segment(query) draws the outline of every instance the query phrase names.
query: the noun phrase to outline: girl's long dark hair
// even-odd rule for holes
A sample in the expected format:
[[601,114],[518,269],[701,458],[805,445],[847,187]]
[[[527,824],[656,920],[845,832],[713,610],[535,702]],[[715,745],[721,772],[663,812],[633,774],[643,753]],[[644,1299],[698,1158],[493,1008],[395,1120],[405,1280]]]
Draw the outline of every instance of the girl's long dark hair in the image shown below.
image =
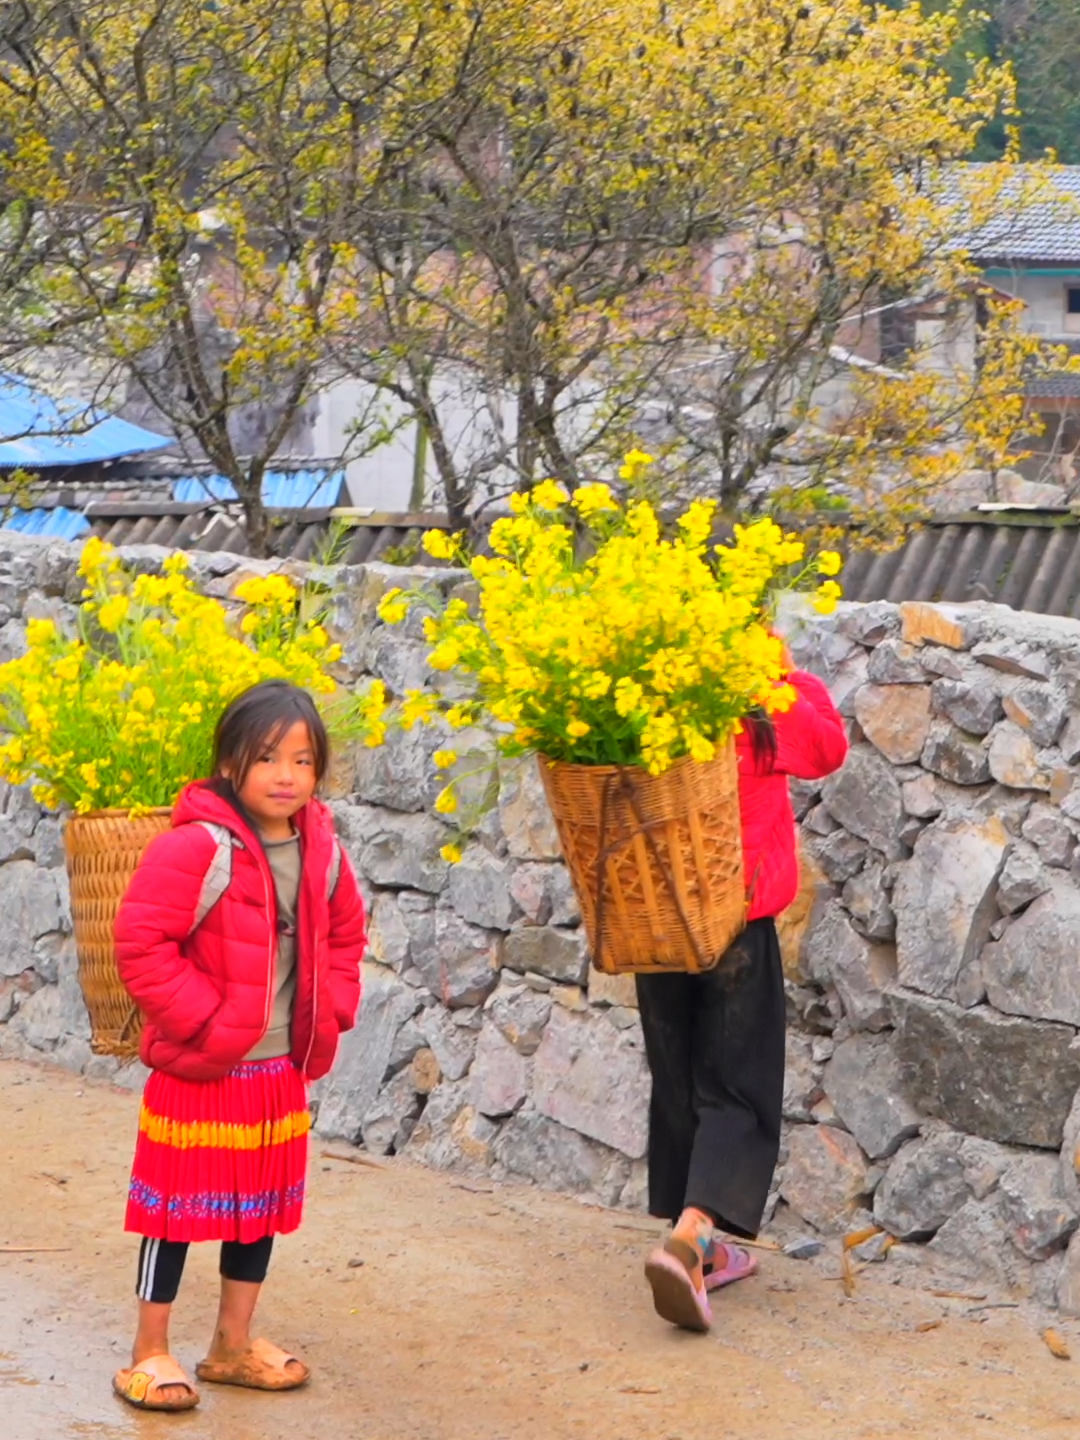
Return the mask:
[[213,772],[212,787],[227,798],[233,799],[242,788],[253,763],[277,744],[294,724],[304,723],[310,738],[317,784],[321,783],[329,767],[330,745],[324,722],[308,692],[284,680],[267,680],[250,687],[230,703],[219,719],[214,738]]

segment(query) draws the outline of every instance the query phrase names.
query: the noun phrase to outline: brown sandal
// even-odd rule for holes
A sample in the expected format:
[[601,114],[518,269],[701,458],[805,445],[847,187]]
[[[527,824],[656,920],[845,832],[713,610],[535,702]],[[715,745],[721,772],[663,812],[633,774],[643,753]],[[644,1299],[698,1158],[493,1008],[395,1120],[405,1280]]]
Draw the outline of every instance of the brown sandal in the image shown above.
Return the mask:
[[[266,1341],[259,1339],[254,1341],[248,1351],[232,1360],[203,1359],[195,1368],[199,1379],[209,1383],[235,1386],[266,1391],[285,1391],[299,1388],[307,1383],[311,1374],[310,1369],[295,1357]],[[298,1366],[301,1373],[286,1369],[291,1365]]]
[[[135,1408],[167,1412],[178,1412],[192,1409],[199,1404],[200,1396],[176,1360],[171,1355],[158,1355],[147,1358],[128,1369],[118,1371],[113,1379],[114,1393]],[[169,1386],[186,1389],[187,1394],[180,1398],[160,1398],[160,1391]]]

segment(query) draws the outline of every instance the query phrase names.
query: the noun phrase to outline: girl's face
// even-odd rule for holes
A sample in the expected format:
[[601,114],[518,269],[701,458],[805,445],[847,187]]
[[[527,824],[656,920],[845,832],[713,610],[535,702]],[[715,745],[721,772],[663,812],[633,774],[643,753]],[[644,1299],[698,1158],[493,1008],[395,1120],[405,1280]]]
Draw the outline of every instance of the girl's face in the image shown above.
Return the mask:
[[239,800],[264,834],[270,838],[286,838],[291,832],[291,819],[313,796],[317,783],[315,755],[307,725],[298,720],[255,759],[237,793]]

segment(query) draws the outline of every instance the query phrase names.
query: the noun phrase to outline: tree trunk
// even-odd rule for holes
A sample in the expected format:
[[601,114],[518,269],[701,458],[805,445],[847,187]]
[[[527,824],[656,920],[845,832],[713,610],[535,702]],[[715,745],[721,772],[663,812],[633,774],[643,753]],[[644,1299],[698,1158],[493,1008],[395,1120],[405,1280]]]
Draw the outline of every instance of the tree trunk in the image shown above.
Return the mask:
[[266,559],[272,556],[271,533],[269,518],[262,496],[262,484],[266,467],[264,460],[252,463],[247,474],[241,478],[232,478],[244,513],[244,527],[249,554],[255,559]]

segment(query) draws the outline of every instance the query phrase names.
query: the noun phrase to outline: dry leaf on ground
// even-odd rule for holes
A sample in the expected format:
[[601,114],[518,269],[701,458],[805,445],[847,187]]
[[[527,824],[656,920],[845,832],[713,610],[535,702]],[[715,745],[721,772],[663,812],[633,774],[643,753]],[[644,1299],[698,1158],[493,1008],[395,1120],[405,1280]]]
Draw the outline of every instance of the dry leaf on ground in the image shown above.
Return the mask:
[[1057,1330],[1050,1328],[1043,1332],[1042,1338],[1047,1347],[1055,1358],[1062,1360],[1069,1360],[1071,1356],[1069,1347],[1065,1339]]

